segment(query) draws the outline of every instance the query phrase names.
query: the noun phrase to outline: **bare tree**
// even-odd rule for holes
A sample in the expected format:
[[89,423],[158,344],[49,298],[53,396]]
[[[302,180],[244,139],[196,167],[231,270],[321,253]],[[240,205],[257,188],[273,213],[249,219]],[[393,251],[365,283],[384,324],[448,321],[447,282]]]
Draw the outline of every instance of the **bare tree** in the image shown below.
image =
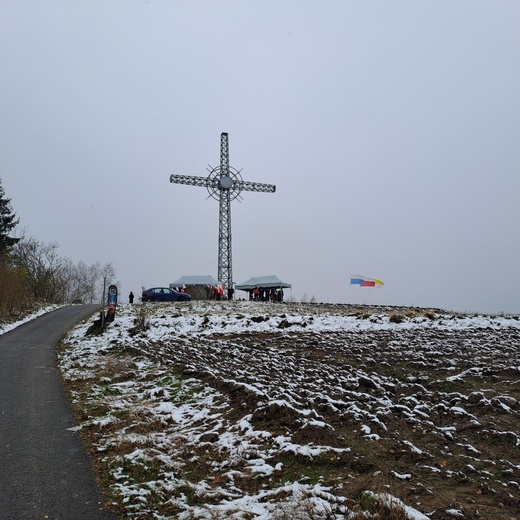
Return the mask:
[[33,238],[21,240],[12,248],[11,259],[17,270],[23,274],[27,285],[34,299],[38,301],[55,303],[64,301],[65,292],[63,281],[63,269],[65,262],[58,254],[58,243],[45,244]]
[[104,296],[103,291],[106,287],[115,281],[115,270],[112,264],[108,263],[102,266],[98,261],[90,267],[89,272],[90,281],[89,288],[89,297],[88,301],[91,303],[98,302],[102,300]]
[[50,303],[72,302],[80,300],[86,303],[92,303],[101,301],[104,280],[111,284],[115,277],[115,270],[111,262],[102,266],[99,262],[89,265],[82,261],[75,263],[69,258],[63,258],[58,255],[58,243],[45,244],[33,238],[20,240],[13,248],[11,258],[13,266],[22,274],[28,289],[34,300]]

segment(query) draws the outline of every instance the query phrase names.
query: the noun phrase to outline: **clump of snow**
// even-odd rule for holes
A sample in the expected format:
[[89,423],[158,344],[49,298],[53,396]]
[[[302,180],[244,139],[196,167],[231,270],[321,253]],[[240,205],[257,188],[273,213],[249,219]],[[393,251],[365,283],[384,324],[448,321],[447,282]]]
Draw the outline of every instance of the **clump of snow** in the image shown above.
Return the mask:
[[379,494],[368,491],[367,490],[366,494],[370,495],[378,502],[384,505],[389,509],[396,508],[403,510],[409,520],[429,520],[429,517],[423,514],[415,509],[404,504],[402,501],[388,493],[383,493]]

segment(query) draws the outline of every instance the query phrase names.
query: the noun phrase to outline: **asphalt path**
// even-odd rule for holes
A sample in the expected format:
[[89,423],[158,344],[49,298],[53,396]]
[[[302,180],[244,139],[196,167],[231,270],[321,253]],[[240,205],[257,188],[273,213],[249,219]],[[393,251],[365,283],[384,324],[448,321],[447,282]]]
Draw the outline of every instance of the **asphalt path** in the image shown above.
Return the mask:
[[44,315],[0,336],[0,520],[114,520],[114,516],[105,509],[105,502],[94,480],[91,464],[78,434],[69,429],[74,426],[74,415],[66,399],[58,371],[55,347],[70,328],[95,313],[99,306],[93,305],[77,305],[59,309]]

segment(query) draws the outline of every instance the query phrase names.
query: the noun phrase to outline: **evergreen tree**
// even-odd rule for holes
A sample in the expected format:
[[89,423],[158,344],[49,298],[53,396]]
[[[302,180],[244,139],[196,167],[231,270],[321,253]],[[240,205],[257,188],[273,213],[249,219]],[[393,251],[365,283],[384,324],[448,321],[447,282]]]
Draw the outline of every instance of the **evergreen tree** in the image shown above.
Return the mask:
[[11,199],[7,198],[0,177],[0,255],[7,253],[12,246],[18,242],[19,242],[20,238],[14,238],[9,236],[9,233],[15,228],[19,221],[11,208]]

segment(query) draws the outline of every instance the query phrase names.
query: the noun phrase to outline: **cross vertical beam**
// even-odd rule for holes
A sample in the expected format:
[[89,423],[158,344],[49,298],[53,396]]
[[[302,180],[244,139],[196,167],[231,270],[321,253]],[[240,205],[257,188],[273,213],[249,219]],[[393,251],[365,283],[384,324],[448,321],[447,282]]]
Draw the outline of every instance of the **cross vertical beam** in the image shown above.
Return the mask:
[[229,146],[227,133],[221,133],[221,140],[220,167],[220,179],[221,191],[219,203],[219,230],[218,253],[218,280],[223,283],[226,288],[233,287],[232,264],[232,250],[231,246],[232,242],[231,229],[231,200],[229,187],[224,187],[230,184],[229,167]]

